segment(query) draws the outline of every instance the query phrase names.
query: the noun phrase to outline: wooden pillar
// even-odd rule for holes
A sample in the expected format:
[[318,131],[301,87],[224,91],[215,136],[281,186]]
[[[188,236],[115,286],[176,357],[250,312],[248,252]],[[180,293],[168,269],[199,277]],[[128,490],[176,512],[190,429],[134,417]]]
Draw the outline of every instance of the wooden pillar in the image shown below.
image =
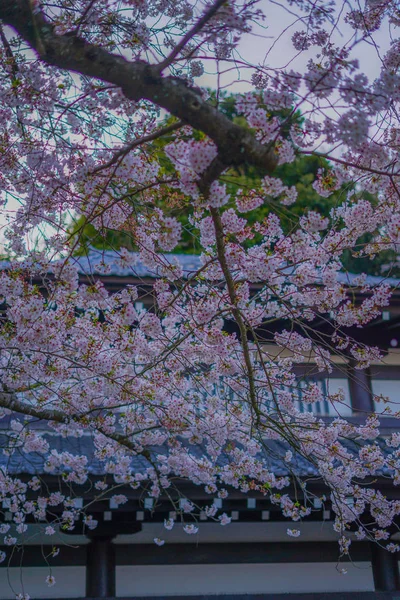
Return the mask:
[[371,543],[371,556],[375,591],[386,591],[390,592],[400,590],[400,582],[398,564],[398,558],[397,553],[391,553],[377,544],[375,543]]
[[115,548],[112,542],[113,536],[98,536],[92,535],[90,544],[87,547],[86,572],[86,594],[87,598],[111,598],[115,597],[116,589],[115,582],[116,578],[115,559]]
[[368,370],[360,370],[355,368],[356,361],[354,359],[350,359],[348,365],[348,375],[349,387],[353,411],[365,414],[373,413],[374,405]]

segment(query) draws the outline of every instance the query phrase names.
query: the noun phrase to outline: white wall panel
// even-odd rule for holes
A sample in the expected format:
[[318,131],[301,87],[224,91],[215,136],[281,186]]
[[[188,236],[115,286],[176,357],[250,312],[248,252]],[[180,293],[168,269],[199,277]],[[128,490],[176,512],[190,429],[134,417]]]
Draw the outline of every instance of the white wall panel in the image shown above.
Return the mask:
[[56,567],[52,569],[52,574],[56,579],[56,585],[50,587],[46,584],[45,579],[50,572],[48,568],[44,567],[26,567],[21,569],[16,567],[8,568],[4,567],[0,568],[0,599],[15,600],[15,595],[23,592],[29,594],[32,600],[40,600],[48,598],[81,598],[85,596],[85,567],[68,567]]
[[328,393],[332,395],[336,394],[340,391],[344,391],[344,402],[342,403],[330,404],[329,413],[330,416],[339,416],[343,417],[352,415],[352,411],[350,395],[349,383],[347,378],[331,378],[328,380],[326,380],[326,384]]
[[302,530],[300,539],[287,536],[287,529],[291,525],[290,521],[280,522],[267,521],[255,523],[242,522],[238,521],[223,527],[218,523],[205,522],[200,524],[198,533],[194,535],[189,535],[184,532],[183,527],[178,524],[171,531],[167,531],[161,523],[144,523],[142,531],[136,534],[119,535],[116,539],[116,544],[154,544],[154,538],[159,537],[165,540],[167,544],[172,543],[219,543],[262,542],[293,543],[315,541],[316,543],[326,541],[338,541],[340,536],[333,530],[333,521],[314,521],[297,524],[296,528]]
[[117,596],[127,596],[198,595],[207,594],[247,594],[307,592],[354,591],[374,591],[372,571],[370,563],[363,562],[356,565],[348,564],[344,565],[349,572],[345,575],[338,574],[335,563],[267,564],[194,565],[150,566],[117,566]]
[[385,403],[381,401],[375,403],[375,409],[377,413],[382,413],[387,405],[394,411],[400,411],[400,380],[382,379],[373,379],[371,383],[372,385],[372,391],[374,395],[388,397],[390,403]]

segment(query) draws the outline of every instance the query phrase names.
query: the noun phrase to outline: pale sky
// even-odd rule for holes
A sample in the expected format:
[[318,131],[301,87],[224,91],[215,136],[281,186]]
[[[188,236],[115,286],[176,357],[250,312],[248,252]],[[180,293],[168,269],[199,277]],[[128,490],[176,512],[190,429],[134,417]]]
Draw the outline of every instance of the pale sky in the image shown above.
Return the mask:
[[[315,47],[303,53],[292,61],[297,54],[290,39],[295,31],[304,29],[295,14],[291,14],[276,2],[272,3],[268,0],[261,0],[258,5],[267,17],[264,22],[254,26],[252,33],[243,36],[239,45],[238,50],[244,61],[250,64],[263,66],[271,68],[284,68],[287,64],[289,69],[304,71],[308,61],[311,57],[315,58],[318,51]],[[376,49],[372,43],[368,44],[364,42],[355,49],[352,57],[359,59],[360,69],[373,81],[379,74],[380,68],[380,62]],[[373,33],[372,37],[382,57],[388,49],[390,41],[390,32],[388,24],[384,23],[379,31]],[[331,40],[338,46],[343,46],[354,35],[354,30],[348,25],[342,22],[332,33]],[[251,87],[247,83],[238,81],[238,74],[236,70],[222,78],[223,85],[229,85],[229,89],[236,92],[248,91]],[[216,76],[210,74],[198,79],[199,84],[216,88]],[[391,32],[395,38],[400,36],[400,31]],[[326,24],[325,28],[328,32],[332,32],[332,27]],[[243,77],[248,78],[252,71],[246,71]],[[353,2],[348,2],[346,6],[350,4],[357,5]]]

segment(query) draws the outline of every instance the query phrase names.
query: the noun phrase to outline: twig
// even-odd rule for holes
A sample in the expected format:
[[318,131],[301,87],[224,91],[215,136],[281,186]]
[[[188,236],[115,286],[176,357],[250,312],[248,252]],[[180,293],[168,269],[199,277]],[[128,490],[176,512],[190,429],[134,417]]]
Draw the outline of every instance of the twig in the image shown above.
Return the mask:
[[169,56],[164,59],[165,60],[158,64],[159,72],[161,72],[166,69],[174,60],[190,40],[195,35],[201,31],[204,26],[215,14],[218,10],[227,0],[217,0],[204,14],[197,22],[186,34],[182,39],[175,47],[172,51]]
[[156,139],[180,128],[184,125],[180,120],[179,122],[172,124],[154,132],[153,133],[134,140],[129,144],[124,147],[115,153],[114,155],[107,163],[100,165],[90,172],[91,175],[95,174],[104,169],[106,169],[114,165],[121,158],[125,156],[132,150],[136,147],[140,145]]

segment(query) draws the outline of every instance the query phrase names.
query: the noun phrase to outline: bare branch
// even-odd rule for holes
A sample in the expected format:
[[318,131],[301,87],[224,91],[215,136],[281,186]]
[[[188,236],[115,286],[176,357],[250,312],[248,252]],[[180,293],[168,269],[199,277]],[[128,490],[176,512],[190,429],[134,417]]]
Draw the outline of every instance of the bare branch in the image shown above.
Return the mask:
[[102,170],[106,169],[112,166],[117,163],[119,159],[123,158],[125,156],[136,147],[148,142],[156,139],[174,131],[182,127],[183,123],[180,121],[177,123],[175,123],[158,130],[146,136],[134,140],[129,144],[124,147],[115,153],[114,155],[107,163],[100,165],[93,170],[90,174],[95,174]]
[[198,33],[199,33],[206,23],[215,15],[218,10],[227,0],[216,0],[216,1],[187,33],[172,51],[168,57],[158,65],[160,72],[164,70],[170,65],[183,49],[190,40]]

